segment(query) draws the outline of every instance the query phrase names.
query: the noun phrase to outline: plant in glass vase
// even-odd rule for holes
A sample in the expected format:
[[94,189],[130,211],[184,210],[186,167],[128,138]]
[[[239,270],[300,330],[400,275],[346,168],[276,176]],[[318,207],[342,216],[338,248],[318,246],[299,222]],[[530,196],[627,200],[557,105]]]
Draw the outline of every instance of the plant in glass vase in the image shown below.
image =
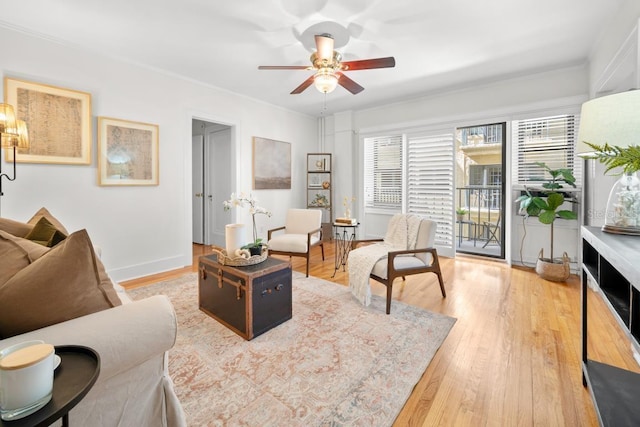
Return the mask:
[[589,156],[597,159],[606,166],[605,174],[616,168],[622,168],[621,176],[612,189],[607,204],[607,209],[605,217],[605,225],[601,228],[605,231],[620,234],[640,235],[640,181],[636,175],[640,168],[640,146],[632,145],[625,147],[607,144],[601,145],[584,142],[594,150]]
[[256,215],[262,214],[271,217],[271,212],[264,208],[257,205],[257,198],[256,200],[250,192],[248,196],[244,193],[237,194],[232,193],[229,200],[223,201],[224,210],[226,211],[234,207],[249,207],[249,212],[252,217],[252,221],[253,241],[243,246],[242,249],[248,249],[251,253],[251,255],[260,255],[263,247],[267,245],[261,241],[264,239],[258,237],[256,222]]

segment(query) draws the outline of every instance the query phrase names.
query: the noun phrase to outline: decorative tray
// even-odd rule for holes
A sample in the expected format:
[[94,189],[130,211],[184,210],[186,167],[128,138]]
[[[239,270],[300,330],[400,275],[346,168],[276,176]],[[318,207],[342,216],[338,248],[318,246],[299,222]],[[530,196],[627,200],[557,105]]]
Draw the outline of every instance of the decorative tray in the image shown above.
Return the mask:
[[260,255],[255,255],[248,258],[236,257],[232,258],[228,257],[226,250],[222,249],[214,248],[213,252],[217,254],[218,262],[223,265],[236,266],[248,266],[258,264],[265,261],[268,256],[268,249],[265,247]]

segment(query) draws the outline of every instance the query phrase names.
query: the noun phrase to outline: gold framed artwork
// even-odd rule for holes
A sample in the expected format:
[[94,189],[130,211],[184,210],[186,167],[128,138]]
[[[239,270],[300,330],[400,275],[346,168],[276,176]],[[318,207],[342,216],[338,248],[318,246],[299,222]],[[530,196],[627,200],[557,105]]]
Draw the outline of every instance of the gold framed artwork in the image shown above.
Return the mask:
[[159,184],[159,129],[158,125],[105,117],[98,117],[98,184],[102,186],[150,186]]
[[253,137],[253,189],[291,189],[291,144],[284,142],[258,137]]
[[[29,134],[29,148],[17,149],[15,161],[25,163],[45,163],[87,165],[91,163],[92,130],[91,121],[91,94],[84,92],[6,77],[4,81],[4,92],[5,102],[15,107],[17,119],[26,121]],[[5,158],[7,162],[13,162],[13,150],[7,150]]]

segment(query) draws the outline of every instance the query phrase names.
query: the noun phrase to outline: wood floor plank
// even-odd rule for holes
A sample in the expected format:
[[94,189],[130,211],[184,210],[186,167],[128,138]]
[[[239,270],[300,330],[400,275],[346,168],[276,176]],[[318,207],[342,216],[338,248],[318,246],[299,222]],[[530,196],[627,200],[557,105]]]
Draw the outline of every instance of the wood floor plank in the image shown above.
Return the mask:
[[[520,267],[511,268],[501,262],[461,256],[455,259],[440,258],[448,298],[442,298],[435,274],[409,276],[405,282],[398,280],[393,289],[393,301],[399,301],[457,318],[457,322],[418,383],[395,422],[395,426],[571,426],[596,426],[597,421],[589,393],[581,384],[580,279],[573,275],[565,284],[541,280],[532,270]],[[627,339],[597,293],[589,290],[589,353],[591,358],[638,372],[640,368],[634,359]],[[325,262],[315,252],[310,263],[310,275],[344,285],[348,285],[348,274],[341,269],[334,274],[334,244],[328,241],[325,245]],[[127,288],[143,286],[197,271],[197,257],[210,252],[210,248],[194,244],[193,265],[177,270],[121,283]],[[304,273],[304,259],[294,257],[291,262],[294,270]],[[372,293],[385,296],[385,287],[372,281]]]

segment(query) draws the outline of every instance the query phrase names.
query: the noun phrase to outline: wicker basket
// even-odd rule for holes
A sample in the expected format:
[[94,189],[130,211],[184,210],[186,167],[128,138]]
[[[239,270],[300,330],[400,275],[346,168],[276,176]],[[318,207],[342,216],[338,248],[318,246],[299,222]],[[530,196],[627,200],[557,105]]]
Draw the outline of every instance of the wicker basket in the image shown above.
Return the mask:
[[268,256],[268,251],[266,247],[264,247],[261,254],[252,256],[249,258],[236,257],[232,258],[228,257],[225,249],[213,248],[213,252],[217,254],[218,258],[218,262],[223,265],[236,266],[248,266],[258,264],[265,261]]
[[541,248],[537,261],[535,270],[538,275],[544,279],[557,282],[564,282],[569,278],[570,272],[570,268],[569,257],[565,251],[561,259],[556,258],[556,260],[544,259],[543,252]]

